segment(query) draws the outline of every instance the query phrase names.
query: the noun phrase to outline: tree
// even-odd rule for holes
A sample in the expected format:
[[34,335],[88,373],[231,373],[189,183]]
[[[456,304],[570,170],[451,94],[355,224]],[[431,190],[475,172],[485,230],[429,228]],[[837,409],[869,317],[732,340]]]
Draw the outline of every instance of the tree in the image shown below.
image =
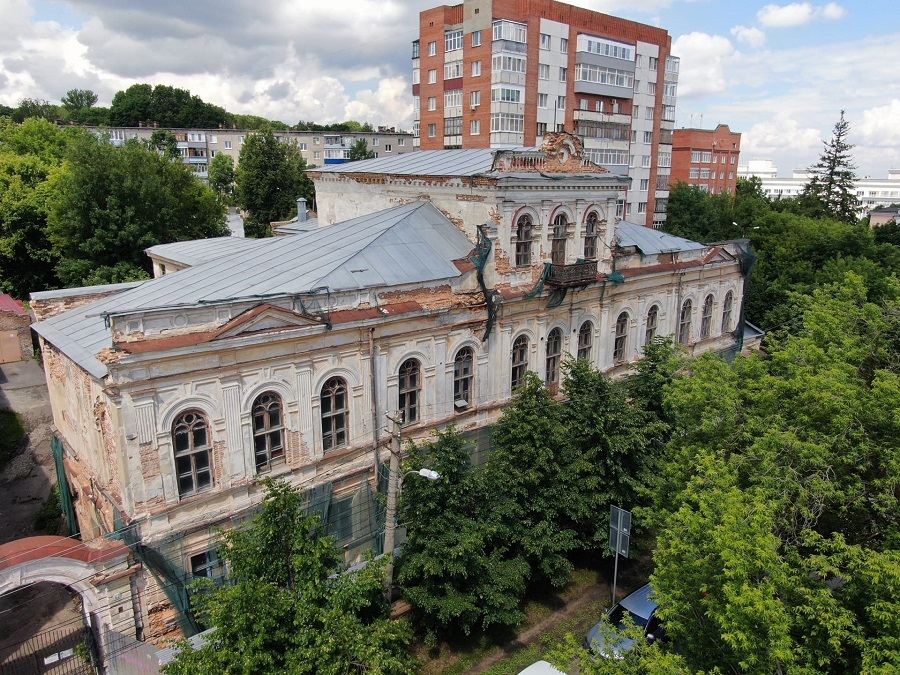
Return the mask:
[[415,661],[405,649],[412,635],[405,621],[392,621],[383,595],[384,561],[369,560],[366,566],[355,572],[339,572],[341,553],[331,537],[326,536],[316,516],[305,516],[305,500],[299,490],[281,482],[266,480],[264,503],[247,530],[225,532],[218,554],[228,565],[232,584],[216,587],[211,580],[199,580],[193,596],[194,607],[203,624],[216,629],[202,648],[195,651],[186,640],[181,642],[177,659],[162,670],[169,675],[185,675],[198,672],[280,674],[347,673],[368,672],[386,675],[415,673]]
[[312,204],[314,199],[313,183],[305,173],[306,165],[296,143],[287,143],[277,140],[271,128],[266,127],[256,133],[248,135],[242,147],[236,173],[236,195],[239,203],[249,216],[245,221],[245,231],[248,236],[260,237],[271,236],[270,223],[285,219],[297,210],[296,201],[300,196],[306,198],[308,204]]
[[666,231],[692,240],[704,242],[720,241],[740,237],[742,228],[735,226],[732,210],[732,196],[726,193],[712,195],[698,186],[694,186],[683,183],[678,183],[671,189],[667,207]]
[[144,249],[160,243],[227,235],[223,209],[210,189],[198,181],[184,164],[169,159],[133,140],[118,148],[90,134],[85,134],[73,143],[68,152],[66,166],[56,183],[48,220],[49,236],[60,259],[57,268],[58,277],[65,285],[83,285],[126,281],[149,276],[150,265]]
[[233,158],[229,155],[222,153],[218,153],[210,162],[209,166],[208,177],[210,187],[220,195],[224,199],[226,203],[230,202],[234,192],[235,171]]
[[850,126],[841,109],[839,121],[834,125],[832,140],[823,142],[824,150],[818,161],[809,168],[812,177],[801,193],[802,197],[809,198],[814,205],[815,212],[810,215],[822,215],[835,218],[847,223],[856,223],[859,219],[857,213],[861,204],[856,195],[855,181],[856,179],[855,168],[850,152],[854,146],[847,141]]
[[92,108],[96,103],[99,97],[93,91],[84,89],[70,89],[61,100],[64,108],[71,112]]
[[367,142],[364,138],[359,138],[352,145],[348,153],[348,157],[349,161],[353,161],[371,159],[375,157],[375,152],[369,149]]
[[401,495],[400,518],[406,525],[408,538],[398,561],[396,578],[405,598],[413,607],[418,622],[425,630],[427,643],[436,645],[438,638],[448,639],[497,626],[515,626],[524,619],[521,604],[525,594],[529,568],[523,559],[514,555],[497,519],[493,501],[483,470],[470,466],[468,449],[454,429],[437,432],[437,440],[424,446],[411,445],[405,469],[421,468],[427,459],[442,478],[426,486],[423,481],[409,480]]
[[177,143],[177,140],[173,133],[164,129],[155,129],[152,133],[147,142],[147,147],[172,160],[177,159],[180,161],[180,154]]
[[53,104],[48,101],[41,99],[24,98],[13,112],[12,117],[13,121],[21,123],[30,118],[40,118],[51,121],[61,118],[60,107]]
[[114,126],[136,127],[145,122],[152,122],[152,97],[153,87],[149,84],[135,84],[122,91],[118,91],[113,97],[110,109],[110,123]]

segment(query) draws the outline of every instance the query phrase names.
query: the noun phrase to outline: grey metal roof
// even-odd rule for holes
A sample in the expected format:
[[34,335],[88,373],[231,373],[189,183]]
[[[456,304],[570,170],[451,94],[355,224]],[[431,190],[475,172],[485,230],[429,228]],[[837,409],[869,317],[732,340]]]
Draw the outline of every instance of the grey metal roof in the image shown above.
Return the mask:
[[105,324],[104,316],[237,300],[247,300],[301,294],[324,288],[334,291],[416,284],[457,277],[461,274],[453,262],[468,255],[474,246],[454,225],[429,202],[415,202],[292,236],[258,240],[243,250],[158,278],[149,280],[122,292],[61,314],[34,325],[36,331],[97,378],[105,376],[107,369],[95,356],[103,348],[112,346],[110,330]]
[[650,228],[623,220],[618,223],[616,231],[617,240],[620,247],[636,247],[645,255],[702,250],[708,247],[704,244],[666,233],[662,231]]
[[443,150],[421,151],[392,156],[318,167],[309,170],[313,172],[334,173],[380,173],[401,175],[442,176],[473,176],[488,173],[492,170],[495,149],[474,149],[472,150]]
[[239,251],[245,250],[256,244],[261,240],[230,236],[177,242],[152,246],[144,251],[150,256],[163,258],[189,266],[193,266],[211,260]]
[[306,232],[319,227],[317,218],[309,218],[304,221],[299,221],[293,219],[275,227],[275,231],[280,234],[294,234]]

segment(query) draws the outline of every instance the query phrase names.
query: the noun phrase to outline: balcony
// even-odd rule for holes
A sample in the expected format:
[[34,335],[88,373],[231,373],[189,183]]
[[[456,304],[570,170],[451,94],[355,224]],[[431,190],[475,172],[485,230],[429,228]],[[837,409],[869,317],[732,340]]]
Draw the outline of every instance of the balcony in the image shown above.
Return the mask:
[[586,121],[602,123],[610,123],[619,124],[630,127],[632,122],[632,117],[621,113],[603,112],[597,112],[588,110],[576,109],[574,112],[574,120],[579,121]]
[[597,262],[592,260],[570,264],[551,264],[545,283],[546,285],[558,288],[567,288],[587,285],[596,281],[597,273]]

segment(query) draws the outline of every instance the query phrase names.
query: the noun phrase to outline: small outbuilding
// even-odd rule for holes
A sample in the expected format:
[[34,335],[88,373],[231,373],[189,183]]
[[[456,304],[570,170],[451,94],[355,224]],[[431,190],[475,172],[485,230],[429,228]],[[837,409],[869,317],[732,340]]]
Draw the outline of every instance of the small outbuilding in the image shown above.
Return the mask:
[[17,362],[31,358],[33,351],[30,325],[32,320],[28,312],[21,302],[6,294],[0,294],[0,363]]

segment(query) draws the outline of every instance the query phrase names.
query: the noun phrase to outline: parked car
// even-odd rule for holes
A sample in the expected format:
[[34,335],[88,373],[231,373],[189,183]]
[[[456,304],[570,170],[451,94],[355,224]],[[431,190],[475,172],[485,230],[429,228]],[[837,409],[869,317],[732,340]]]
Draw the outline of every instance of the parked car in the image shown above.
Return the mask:
[[529,666],[522,671],[521,670],[519,675],[565,675],[564,672],[556,668],[551,664],[545,661],[541,660]]
[[631,593],[614,606],[607,615],[591,628],[586,637],[586,647],[603,657],[621,659],[633,648],[634,643],[632,639],[623,637],[613,645],[607,647],[604,626],[613,626],[620,630],[624,628],[624,618],[629,615],[635,626],[641,627],[649,643],[660,639],[665,635],[656,611],[658,606],[652,598],[652,590],[649,583]]

